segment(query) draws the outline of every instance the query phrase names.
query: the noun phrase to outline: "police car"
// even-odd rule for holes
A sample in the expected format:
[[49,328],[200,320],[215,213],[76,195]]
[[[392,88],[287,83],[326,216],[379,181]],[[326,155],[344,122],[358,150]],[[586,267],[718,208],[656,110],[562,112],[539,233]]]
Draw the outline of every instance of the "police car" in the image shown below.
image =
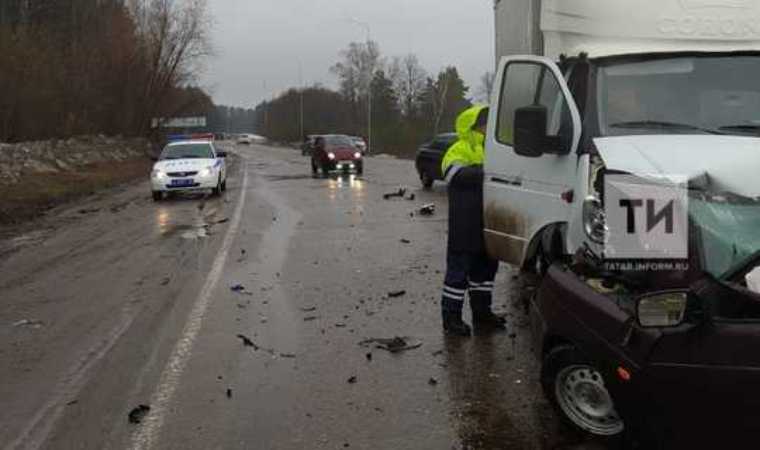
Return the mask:
[[155,201],[161,201],[166,194],[176,192],[193,192],[210,190],[213,195],[219,195],[226,190],[227,173],[225,160],[226,152],[220,151],[215,148],[212,136],[205,135],[193,136],[170,137],[170,142],[164,149],[154,165],[151,176],[152,195]]

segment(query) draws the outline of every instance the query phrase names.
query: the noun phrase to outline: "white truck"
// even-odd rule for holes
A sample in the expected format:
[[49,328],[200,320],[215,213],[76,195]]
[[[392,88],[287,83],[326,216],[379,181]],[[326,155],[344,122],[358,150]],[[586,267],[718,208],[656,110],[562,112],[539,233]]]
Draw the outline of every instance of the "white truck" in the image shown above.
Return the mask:
[[[484,202],[486,244],[490,254],[504,262],[541,271],[555,259],[584,249],[604,257],[605,237],[609,231],[604,212],[601,174],[613,172],[645,177],[677,175],[709,184],[712,190],[755,199],[760,198],[760,1],[748,0],[495,0],[497,54],[498,68],[486,142]],[[735,246],[725,246],[721,259],[746,256]]]

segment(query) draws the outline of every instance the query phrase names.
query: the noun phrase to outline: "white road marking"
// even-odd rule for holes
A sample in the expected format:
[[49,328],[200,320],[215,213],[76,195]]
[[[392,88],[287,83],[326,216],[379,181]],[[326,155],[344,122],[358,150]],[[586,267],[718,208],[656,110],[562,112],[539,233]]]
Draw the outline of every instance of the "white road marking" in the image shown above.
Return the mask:
[[157,388],[152,395],[150,403],[151,410],[140,427],[133,435],[129,450],[147,450],[153,448],[157,441],[169,406],[180,382],[181,376],[192,354],[194,343],[202,327],[205,315],[211,302],[212,294],[221,277],[223,268],[239,228],[242,216],[248,184],[248,177],[247,164],[244,164],[241,193],[233,216],[223,242],[199,295],[190,313],[179,340],[175,346],[163,371]]
[[66,406],[66,402],[76,397],[86,383],[92,368],[97,363],[107,354],[121,337],[130,327],[135,317],[135,313],[127,308],[123,311],[119,325],[112,330],[107,337],[88,350],[80,360],[78,364],[74,366],[58,385],[53,395],[35,415],[19,436],[11,443],[4,448],[8,450],[20,448],[29,449],[38,449],[43,447],[55,425],[60,418]]

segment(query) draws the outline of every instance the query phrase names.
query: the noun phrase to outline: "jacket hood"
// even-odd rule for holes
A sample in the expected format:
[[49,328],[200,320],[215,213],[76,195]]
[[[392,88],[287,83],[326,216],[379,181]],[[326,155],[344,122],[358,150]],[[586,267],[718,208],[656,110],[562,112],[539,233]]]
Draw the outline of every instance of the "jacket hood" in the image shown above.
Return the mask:
[[474,137],[474,130],[471,128],[474,126],[481,111],[488,107],[483,105],[476,105],[466,110],[459,115],[456,121],[456,131],[459,139],[470,143]]
[[642,136],[608,137],[594,139],[596,148],[608,169],[629,173],[644,178],[670,179],[675,182],[677,177],[685,177],[690,180],[701,177],[709,183],[710,189],[719,192],[731,192],[749,197],[760,197],[760,178],[757,173],[760,166],[760,139],[752,137],[706,135],[646,135]]

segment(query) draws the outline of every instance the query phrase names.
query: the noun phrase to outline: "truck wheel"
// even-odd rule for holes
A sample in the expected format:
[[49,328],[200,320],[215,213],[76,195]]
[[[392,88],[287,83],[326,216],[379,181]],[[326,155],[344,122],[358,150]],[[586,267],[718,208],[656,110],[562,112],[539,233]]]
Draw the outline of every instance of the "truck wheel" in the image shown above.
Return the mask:
[[434,182],[434,180],[428,173],[424,171],[420,171],[419,174],[420,180],[422,185],[424,189],[429,189],[433,186]]
[[152,197],[155,202],[158,202],[162,200],[163,198],[163,193],[160,191],[152,191]]
[[363,175],[364,172],[363,167],[363,163],[361,163],[356,166],[356,171],[357,175]]
[[544,358],[541,370],[541,382],[544,393],[564,421],[578,432],[611,439],[623,436],[625,428],[624,420],[617,413],[612,397],[606,387],[603,377],[597,368],[572,345],[561,345],[551,350]]

